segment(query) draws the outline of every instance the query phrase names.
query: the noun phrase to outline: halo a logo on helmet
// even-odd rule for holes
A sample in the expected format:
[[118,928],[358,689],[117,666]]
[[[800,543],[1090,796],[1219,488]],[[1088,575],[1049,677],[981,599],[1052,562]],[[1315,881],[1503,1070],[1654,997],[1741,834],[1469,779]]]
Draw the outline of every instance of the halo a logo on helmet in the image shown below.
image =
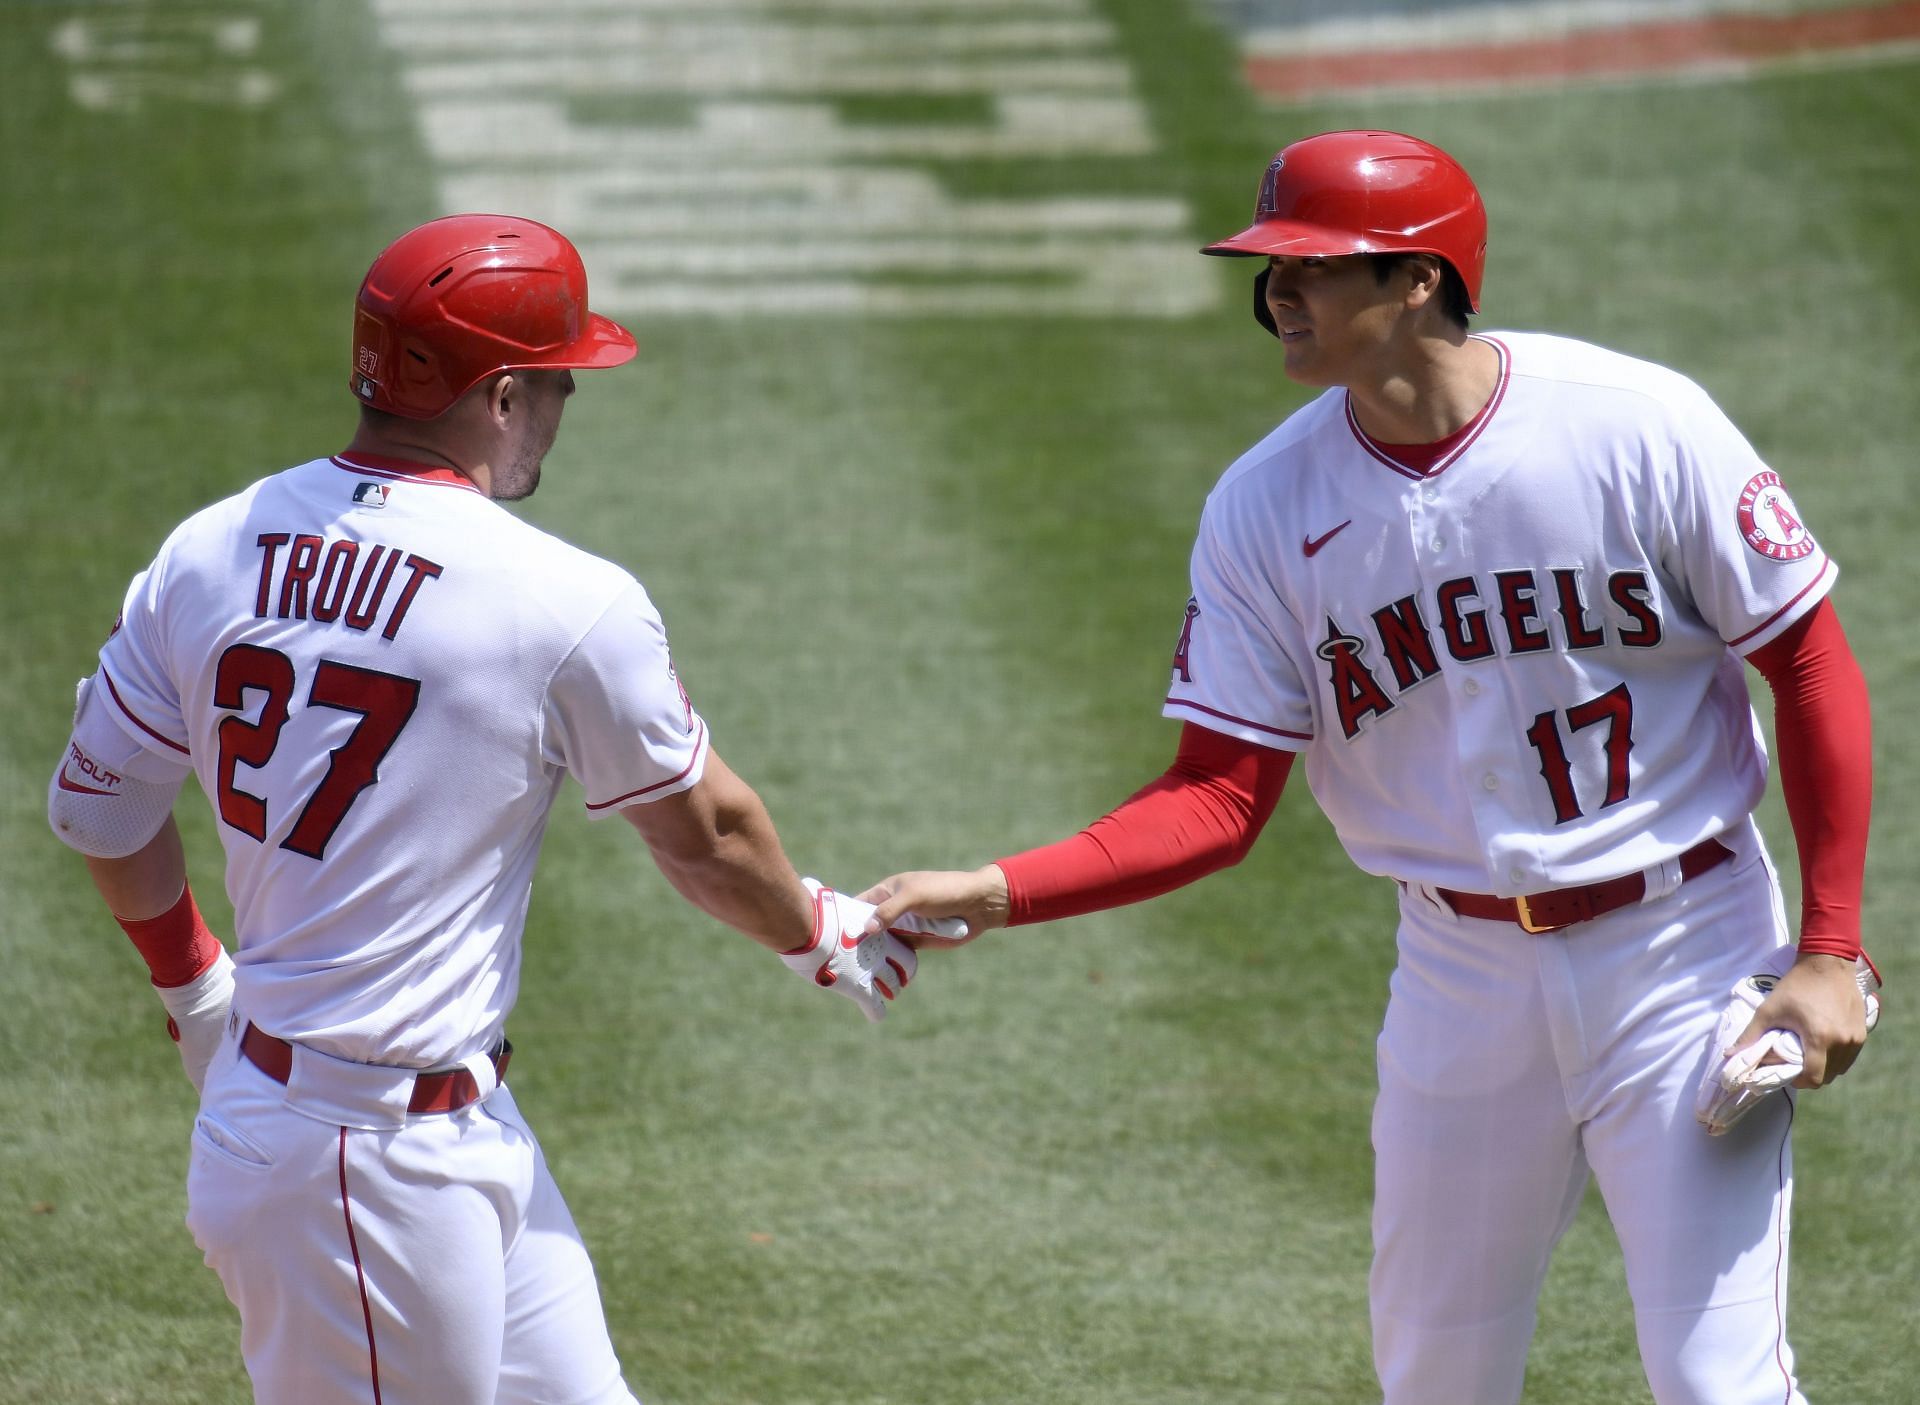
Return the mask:
[[1256,217],[1277,215],[1277,178],[1284,165],[1284,156],[1276,156],[1270,164],[1262,180],[1257,202]]

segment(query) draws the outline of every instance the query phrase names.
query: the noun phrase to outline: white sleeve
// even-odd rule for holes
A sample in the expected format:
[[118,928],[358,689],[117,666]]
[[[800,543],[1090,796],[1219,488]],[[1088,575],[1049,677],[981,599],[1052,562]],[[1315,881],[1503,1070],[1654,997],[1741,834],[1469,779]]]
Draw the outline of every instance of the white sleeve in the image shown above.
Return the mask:
[[108,713],[143,748],[163,758],[185,763],[189,757],[189,738],[180,695],[168,665],[159,610],[161,577],[165,559],[164,554],[132,581],[115,627],[100,651],[100,667],[95,686]]
[[700,779],[708,751],[707,726],[694,710],[674,670],[662,621],[639,583],[630,583],[599,618],[555,673],[546,698],[544,751],[549,761],[565,767],[582,785],[590,814],[599,818],[631,805],[657,800],[691,788]]
[[191,767],[185,759],[148,749],[113,716],[97,677],[81,683],[73,730],[48,790],[48,819],[55,835],[71,847],[94,857],[119,858],[139,851],[160,830]]
[[1290,751],[1304,750],[1315,734],[1310,686],[1289,653],[1285,636],[1297,633],[1274,591],[1254,589],[1248,582],[1259,579],[1259,565],[1244,548],[1228,539],[1217,499],[1210,499],[1203,515],[1191,562],[1191,592],[1173,662],[1172,681],[1162,714],[1262,745]]
[[1676,456],[1679,479],[1672,508],[1679,572],[1698,612],[1738,654],[1745,655],[1771,641],[1821,600],[1837,580],[1838,568],[1814,538],[1781,481],[1720,409],[1701,391],[1681,429]]

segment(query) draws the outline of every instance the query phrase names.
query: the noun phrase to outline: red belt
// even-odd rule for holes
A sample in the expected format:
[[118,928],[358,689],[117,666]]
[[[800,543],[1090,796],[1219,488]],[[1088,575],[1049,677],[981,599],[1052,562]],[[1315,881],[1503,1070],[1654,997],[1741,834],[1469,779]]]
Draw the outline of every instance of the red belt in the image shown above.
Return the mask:
[[[1637,872],[1612,880],[1512,898],[1458,892],[1442,888],[1436,891],[1460,916],[1516,923],[1530,934],[1549,933],[1642,901],[1646,891],[1645,873]],[[1684,852],[1678,860],[1682,882],[1706,873],[1732,856],[1733,850],[1712,838]]]
[[[470,1070],[459,1068],[440,1072],[422,1073],[415,1077],[408,1111],[417,1114],[457,1111],[475,1102],[481,1096],[477,1082]],[[292,1046],[287,1042],[263,1032],[249,1022],[240,1040],[240,1051],[260,1070],[283,1085],[289,1081],[292,1064]],[[498,1081],[503,1080],[512,1051],[511,1043],[503,1038],[499,1047],[490,1054]]]

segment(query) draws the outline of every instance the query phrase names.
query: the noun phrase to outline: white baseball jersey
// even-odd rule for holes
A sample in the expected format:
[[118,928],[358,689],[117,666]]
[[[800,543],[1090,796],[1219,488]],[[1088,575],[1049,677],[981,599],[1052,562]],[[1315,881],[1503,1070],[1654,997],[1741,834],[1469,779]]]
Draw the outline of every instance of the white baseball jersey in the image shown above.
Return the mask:
[[1747,816],[1764,791],[1767,759],[1738,658],[1768,642],[1826,595],[1838,571],[1801,522],[1779,479],[1700,388],[1672,370],[1546,334],[1484,336],[1501,356],[1500,386],[1474,431],[1424,474],[1403,467],[1358,428],[1342,389],[1318,396],[1232,465],[1208,498],[1192,560],[1192,590],[1165,714],[1266,745],[1305,753],[1308,785],[1358,867],[1397,879],[1511,896],[1613,877],[1668,860]]
[[643,589],[627,572],[522,522],[451,471],[339,456],[286,470],[184,521],[128,591],[121,623],[103,648],[92,695],[149,754],[196,773],[218,816],[238,933],[235,1009],[267,1031],[347,1060],[430,1067],[467,1059],[496,1043],[518,987],[521,935],[538,848],[564,773],[577,777],[596,816],[693,786],[707,757],[707,730],[675,678],[662,623]]

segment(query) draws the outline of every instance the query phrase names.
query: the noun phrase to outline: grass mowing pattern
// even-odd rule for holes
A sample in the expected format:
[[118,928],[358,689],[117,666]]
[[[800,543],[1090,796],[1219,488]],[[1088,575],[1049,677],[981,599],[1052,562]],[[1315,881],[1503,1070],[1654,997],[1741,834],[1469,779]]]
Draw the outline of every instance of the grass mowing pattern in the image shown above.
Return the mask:
[[[514,1080],[589,1240],[630,1380],[650,1403],[1359,1402],[1373,1397],[1365,1324],[1371,1047],[1391,958],[1392,894],[1351,870],[1297,786],[1245,867],[1147,907],[1004,937],[924,967],[923,986],[876,1032],[675,900],[624,830],[561,808],[536,888]],[[531,518],[636,570],[664,609],[682,672],[724,755],[764,792],[801,869],[854,888],[896,867],[974,862],[1069,831],[1161,768],[1174,736],[1156,714],[1201,499],[1223,465],[1299,401],[1243,307],[1236,265],[1226,312],[1200,322],[659,323],[632,369],[584,379]],[[8,654],[0,874],[12,999],[0,1223],[0,1402],[244,1401],[234,1316],[179,1223],[189,1102],[137,963],[39,817],[71,694],[132,575],[179,516],[262,473],[345,442],[347,303],[370,251],[427,208],[406,117],[353,28],[326,31],[283,2],[256,7],[287,98],[257,115],[168,104],[134,120],[76,113],[43,43],[60,6],[0,11],[8,150],[1,333],[18,388],[0,437],[12,498],[0,541]],[[1920,287],[1904,249],[1920,183],[1912,65],[1712,87],[1260,113],[1238,94],[1226,41],[1158,0],[1110,0],[1166,148],[1160,177],[1200,211],[1194,242],[1240,226],[1266,156],[1292,136],[1340,124],[1409,126],[1456,150],[1484,184],[1495,221],[1485,324],[1566,331],[1670,362],[1707,384],[1776,466],[1845,571],[1836,597],[1876,691],[1882,796],[1870,866],[1868,934],[1891,980],[1889,1019],[1856,1074],[1802,1106],[1793,1325],[1815,1405],[1898,1405],[1914,1396],[1911,1164],[1920,1053],[1899,997],[1911,967],[1914,744],[1902,725],[1917,666],[1904,625]],[[1590,1203],[1555,1261],[1530,1377],[1528,1405],[1644,1402],[1616,1250]],[[181,806],[204,907],[222,924],[212,821],[195,798]],[[1031,188],[1046,172],[981,168],[979,188]],[[1764,814],[1783,862],[1792,854],[1776,799]]]

